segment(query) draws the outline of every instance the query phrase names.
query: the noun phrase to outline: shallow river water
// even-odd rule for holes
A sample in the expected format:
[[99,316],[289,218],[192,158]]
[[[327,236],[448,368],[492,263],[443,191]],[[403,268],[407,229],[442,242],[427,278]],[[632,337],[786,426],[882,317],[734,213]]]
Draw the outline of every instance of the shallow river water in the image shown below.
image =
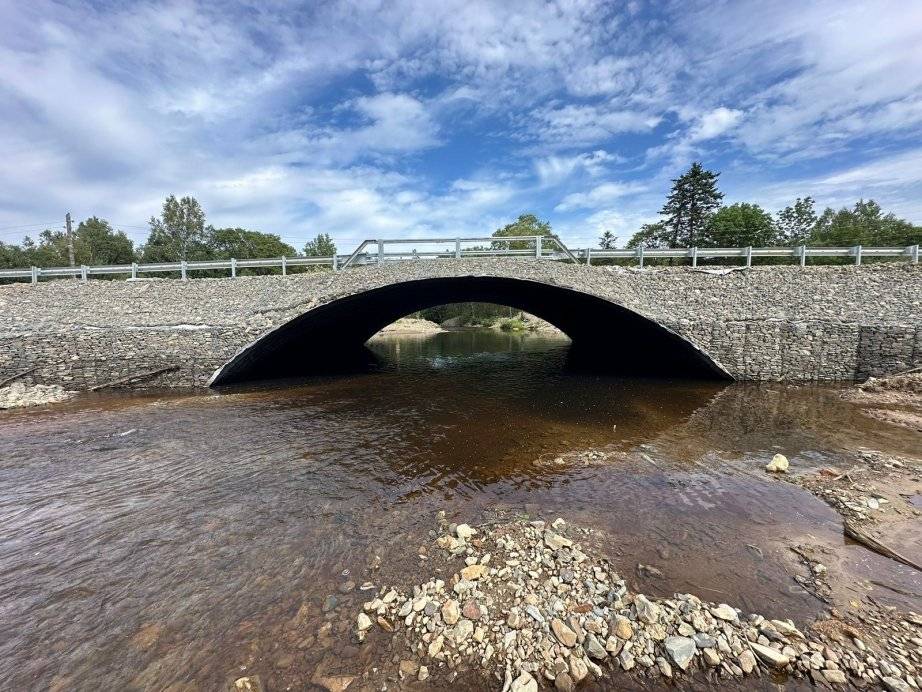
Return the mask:
[[[502,514],[566,520],[607,531],[610,555],[632,586],[657,595],[685,592],[805,623],[825,607],[792,580],[798,562],[788,547],[802,539],[842,547],[841,521],[831,508],[796,486],[767,477],[761,469],[774,452],[784,452],[799,469],[837,464],[859,448],[911,453],[918,435],[867,419],[834,388],[617,379],[566,370],[567,343],[557,338],[467,330],[424,337],[389,337],[372,343],[382,365],[366,372],[271,387],[254,387],[191,395],[166,392],[87,394],[53,407],[0,412],[0,690],[213,690],[246,673],[259,673],[271,689],[311,689],[310,679],[336,667],[358,673],[375,664],[376,648],[351,644],[348,630],[364,594],[338,592],[345,580],[412,584],[419,546],[431,545],[436,511],[472,524]],[[875,597],[900,605],[919,588],[910,570],[856,546],[847,546],[845,566],[859,594],[875,579]],[[619,461],[588,462],[561,454],[590,449],[624,452]],[[639,563],[657,567],[662,577],[636,571]],[[332,593],[338,606],[324,614],[322,607]],[[476,688],[479,678],[467,677],[457,683]]]

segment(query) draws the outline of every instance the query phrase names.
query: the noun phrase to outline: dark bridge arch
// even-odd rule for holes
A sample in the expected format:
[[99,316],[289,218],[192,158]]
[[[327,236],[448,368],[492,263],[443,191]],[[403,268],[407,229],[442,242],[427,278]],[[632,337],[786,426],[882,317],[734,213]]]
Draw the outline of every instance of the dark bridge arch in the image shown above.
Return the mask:
[[610,301],[585,293],[537,281],[498,277],[463,276],[405,281],[351,295],[314,308],[271,331],[245,348],[213,375],[209,384],[216,386],[259,380],[307,375],[323,371],[319,364],[339,361],[363,351],[365,342],[383,327],[408,314],[442,304],[462,302],[486,302],[506,305],[532,313],[556,326],[571,338],[574,350],[607,370],[647,375],[664,375],[732,379],[725,370],[687,340],[652,320]]

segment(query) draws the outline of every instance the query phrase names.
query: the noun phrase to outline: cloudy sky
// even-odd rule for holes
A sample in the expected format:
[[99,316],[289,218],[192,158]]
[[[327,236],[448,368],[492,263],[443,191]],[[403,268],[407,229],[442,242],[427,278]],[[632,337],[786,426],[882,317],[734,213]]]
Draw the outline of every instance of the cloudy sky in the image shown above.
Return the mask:
[[512,0],[408,0],[296,3],[272,0],[233,3],[0,0],[0,241],[12,242],[73,212],[76,218],[103,215],[139,241],[166,194],[192,194],[203,203],[209,222],[275,232],[296,246],[319,232],[329,232],[345,251],[360,238],[488,233],[526,209],[548,219],[571,245],[587,246],[605,229],[625,239],[642,223],[654,219],[672,179],[697,158],[719,172],[728,201],[756,201],[772,211],[807,193],[824,205],[846,205],[869,196],[901,215],[922,224],[922,1],[838,0],[827,2]]

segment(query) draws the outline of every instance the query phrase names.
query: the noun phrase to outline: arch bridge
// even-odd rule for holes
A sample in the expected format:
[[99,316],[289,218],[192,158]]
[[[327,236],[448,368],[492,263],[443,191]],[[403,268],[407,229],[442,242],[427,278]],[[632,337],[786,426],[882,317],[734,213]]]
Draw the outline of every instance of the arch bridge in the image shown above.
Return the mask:
[[0,286],[0,381],[25,371],[36,381],[83,389],[121,380],[145,385],[188,386],[220,385],[314,373],[345,354],[354,354],[371,335],[397,318],[421,309],[449,302],[480,301],[510,305],[546,319],[572,337],[573,348],[601,368],[639,374],[763,380],[850,380],[907,369],[922,362],[922,267],[908,264],[800,268],[780,265],[714,273],[685,267],[634,269],[567,264],[520,257],[388,262],[347,271],[217,279],[133,281],[58,281]]

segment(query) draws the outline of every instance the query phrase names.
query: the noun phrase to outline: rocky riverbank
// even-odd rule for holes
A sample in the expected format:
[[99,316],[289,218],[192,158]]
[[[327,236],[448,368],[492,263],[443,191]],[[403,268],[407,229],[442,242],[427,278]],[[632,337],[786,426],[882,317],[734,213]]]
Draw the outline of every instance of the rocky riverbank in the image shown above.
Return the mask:
[[[596,532],[571,525],[559,518],[553,522],[512,520],[477,526],[449,523],[441,512],[431,548],[421,551],[421,578],[410,587],[366,584],[369,596],[354,621],[353,639],[361,644],[384,636],[402,643],[405,654],[380,663],[379,675],[396,682],[450,685],[460,674],[478,670],[500,691],[527,692],[546,687],[569,691],[589,680],[624,688],[644,685],[644,681],[696,678],[742,686],[745,679],[758,676],[806,678],[819,685],[873,685],[901,691],[919,688],[922,665],[922,618],[918,614],[867,610],[863,621],[847,622],[831,610],[829,618],[816,623],[799,623],[742,612],[730,604],[709,602],[691,594],[677,594],[670,598],[654,598],[630,590],[612,562],[593,548]],[[369,688],[375,675],[366,672],[364,680],[355,678],[356,689]]]
[[16,382],[0,389],[0,410],[7,409],[43,405],[61,402],[70,398],[76,394],[56,385],[27,384],[22,382]]

